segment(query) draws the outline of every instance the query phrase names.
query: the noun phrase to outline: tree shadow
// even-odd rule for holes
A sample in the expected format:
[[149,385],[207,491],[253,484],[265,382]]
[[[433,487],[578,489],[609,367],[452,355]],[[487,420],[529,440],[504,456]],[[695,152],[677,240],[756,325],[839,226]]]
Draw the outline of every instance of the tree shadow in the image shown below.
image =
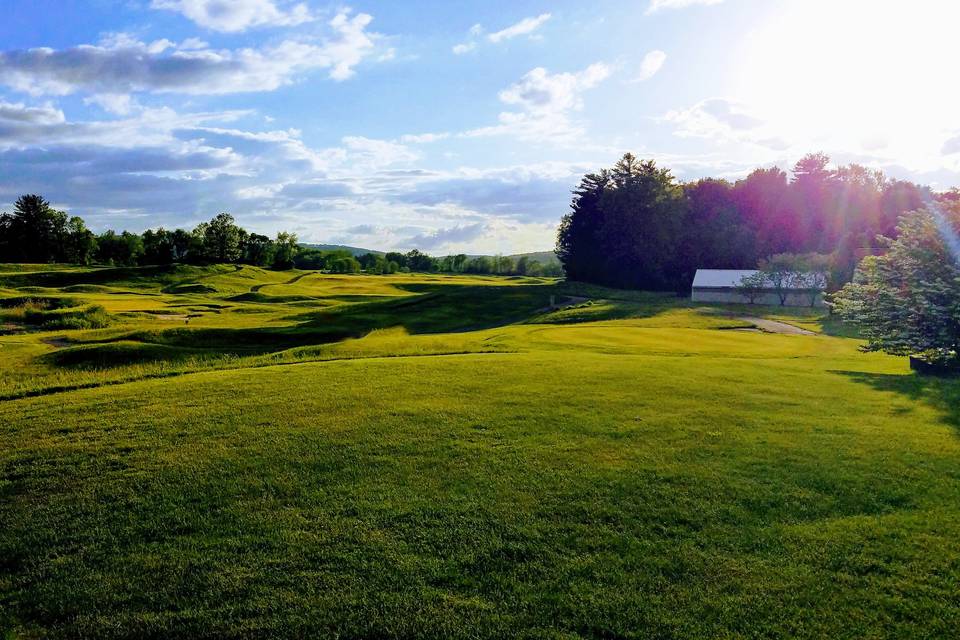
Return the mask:
[[885,374],[840,370],[833,370],[829,372],[842,375],[858,383],[867,385],[878,391],[891,392],[905,396],[913,401],[926,403],[940,412],[945,423],[960,431],[960,380],[915,374]]
[[[375,330],[402,328],[407,334],[455,333],[482,330],[533,320],[539,322],[546,317],[541,313],[554,301],[558,302],[581,291],[565,283],[545,284],[513,284],[509,286],[459,285],[424,286],[418,295],[383,297],[361,296],[362,301],[308,310],[290,317],[291,325],[235,328],[182,327],[133,331],[121,336],[111,336],[98,340],[85,341],[87,345],[103,345],[101,349],[88,348],[50,360],[63,366],[86,367],[119,366],[136,362],[183,359],[187,355],[194,357],[198,354],[235,356],[239,357],[268,354],[298,347],[322,345],[365,336]],[[604,316],[644,317],[661,313],[676,305],[676,299],[656,294],[630,293],[627,300],[618,300]],[[581,318],[569,318],[567,322],[584,322],[605,319],[594,315]],[[123,349],[112,349],[109,344],[120,341],[128,343]]]
[[[70,354],[69,363],[73,366],[97,366],[130,364],[127,360],[151,361],[181,358],[183,353],[239,356],[262,355],[297,347],[321,345],[364,336],[375,330],[402,328],[409,334],[466,332],[503,326],[525,320],[550,303],[550,295],[556,295],[556,287],[547,285],[515,285],[510,287],[476,286],[447,287],[442,290],[411,296],[382,298],[312,310],[297,315],[292,325],[233,328],[184,327],[133,331],[122,336],[113,336],[85,343],[104,345],[103,350],[87,349]],[[126,349],[118,353],[106,346],[117,341],[160,346],[165,348]]]

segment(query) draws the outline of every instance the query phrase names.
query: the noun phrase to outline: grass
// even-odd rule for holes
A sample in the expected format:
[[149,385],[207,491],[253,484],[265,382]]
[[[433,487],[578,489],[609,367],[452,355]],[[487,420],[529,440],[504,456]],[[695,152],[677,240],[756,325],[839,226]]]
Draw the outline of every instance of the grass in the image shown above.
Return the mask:
[[[730,331],[744,311],[695,306],[675,298],[544,281],[432,276],[330,276],[221,267],[160,276],[132,273],[129,286],[92,271],[94,281],[50,287],[47,273],[1,283],[10,299],[38,286],[81,307],[101,304],[112,319],[107,328],[53,332],[22,324],[0,339],[0,623],[13,637],[670,638],[950,637],[960,623],[960,384],[916,377],[902,359],[858,352],[856,339],[834,334],[829,319],[805,310],[749,309],[760,315],[815,329],[819,336]],[[580,301],[562,310],[546,310],[551,296]],[[214,290],[169,291],[179,285],[201,284]]]

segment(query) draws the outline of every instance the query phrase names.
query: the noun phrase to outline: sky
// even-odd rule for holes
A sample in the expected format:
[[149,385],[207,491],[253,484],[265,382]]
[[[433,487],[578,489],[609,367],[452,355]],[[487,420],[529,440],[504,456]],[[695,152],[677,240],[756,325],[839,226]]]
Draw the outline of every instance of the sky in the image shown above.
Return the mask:
[[252,232],[294,231],[304,242],[335,243],[380,249],[506,254],[549,249],[581,175],[611,165],[625,152],[655,160],[683,181],[709,176],[737,179],[760,165],[788,168],[805,153],[822,150],[839,163],[856,162],[940,189],[960,186],[960,94],[951,72],[960,55],[959,3],[930,0],[570,0],[537,1],[361,0],[339,5],[317,0],[0,0],[0,212],[23,193],[39,193],[95,230],[191,227],[225,210]]

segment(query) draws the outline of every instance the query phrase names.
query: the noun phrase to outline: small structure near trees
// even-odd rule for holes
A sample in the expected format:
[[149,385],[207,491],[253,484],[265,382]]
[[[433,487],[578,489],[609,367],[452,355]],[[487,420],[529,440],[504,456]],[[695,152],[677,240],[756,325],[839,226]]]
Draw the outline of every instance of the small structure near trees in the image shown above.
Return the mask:
[[824,297],[828,286],[831,261],[829,256],[818,254],[790,254],[784,253],[772,256],[760,262],[758,270],[745,270],[698,269],[693,282],[691,299],[696,302],[740,303],[785,306],[801,306],[814,307],[825,306]]
[[778,270],[772,273],[762,270],[733,270],[697,269],[691,292],[691,299],[695,302],[738,304],[753,304],[777,306],[810,307],[823,307],[827,283],[826,273],[816,272],[801,272]]

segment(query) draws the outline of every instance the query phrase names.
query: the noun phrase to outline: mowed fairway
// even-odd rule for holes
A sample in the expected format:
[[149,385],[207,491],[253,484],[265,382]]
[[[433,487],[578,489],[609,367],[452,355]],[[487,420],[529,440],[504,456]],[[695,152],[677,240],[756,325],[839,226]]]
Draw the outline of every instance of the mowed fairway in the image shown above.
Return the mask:
[[[858,343],[812,313],[797,311],[792,321],[824,333],[808,336],[739,331],[741,310],[698,309],[681,300],[544,281],[434,276],[329,276],[314,273],[230,272],[226,267],[187,275],[92,275],[89,292],[63,292],[85,276],[68,272],[0,277],[5,296],[74,296],[104,306],[112,324],[84,330],[43,329],[0,336],[4,400],[0,404],[0,622],[15,637],[663,638],[953,638],[960,623],[960,384],[914,376],[903,359],[858,353]],[[551,297],[591,301],[544,313]],[[176,305],[194,309],[195,319],[164,320]],[[147,306],[129,305],[139,291]]]

